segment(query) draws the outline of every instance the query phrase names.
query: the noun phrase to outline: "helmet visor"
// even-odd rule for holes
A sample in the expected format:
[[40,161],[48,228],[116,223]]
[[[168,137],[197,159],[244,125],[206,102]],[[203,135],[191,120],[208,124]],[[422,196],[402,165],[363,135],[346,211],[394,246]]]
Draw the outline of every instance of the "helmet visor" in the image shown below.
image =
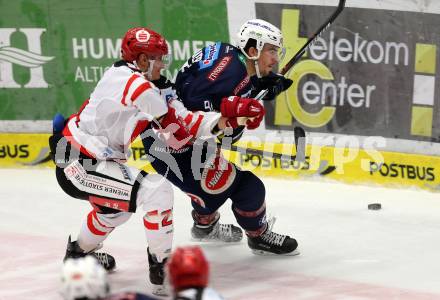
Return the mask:
[[172,62],[172,57],[171,53],[169,53],[161,56],[161,60],[164,65],[164,69],[168,69],[171,66]]
[[283,61],[285,57],[286,53],[286,48],[284,47],[279,47],[278,50],[277,54],[278,56],[279,61]]

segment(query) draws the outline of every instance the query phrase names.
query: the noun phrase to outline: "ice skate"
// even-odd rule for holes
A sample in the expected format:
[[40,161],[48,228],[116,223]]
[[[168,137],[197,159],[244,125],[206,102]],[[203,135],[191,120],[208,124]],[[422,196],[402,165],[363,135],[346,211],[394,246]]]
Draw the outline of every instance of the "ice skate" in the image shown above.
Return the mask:
[[147,249],[148,254],[149,270],[149,277],[152,288],[152,293],[159,296],[168,296],[170,293],[169,289],[166,284],[165,280],[165,276],[164,267],[167,261],[167,259],[160,263],[159,263],[154,255],[150,254],[149,249]]
[[219,221],[220,216],[216,217],[216,220],[211,224],[207,225],[203,225],[197,222],[195,217],[195,213],[193,210],[192,216],[193,214],[194,224],[191,230],[191,234],[193,239],[199,241],[210,241],[233,242],[241,242],[243,235],[241,228],[238,227],[231,224],[221,224]]
[[79,245],[77,241],[71,241],[71,236],[69,236],[66,252],[65,256],[63,260],[64,261],[69,258],[76,258],[83,257],[87,255],[94,256],[98,261],[107,271],[111,271],[115,269],[116,265],[114,257],[109,254],[102,252],[93,252],[103,246],[98,244],[98,247],[88,253],[83,250]]
[[271,218],[268,222],[267,228],[261,235],[256,237],[252,237],[248,236],[248,245],[251,249],[254,254],[261,255],[288,255],[292,256],[300,254],[297,250],[298,244],[296,240],[286,235],[279,234],[272,231],[272,228],[276,218]]

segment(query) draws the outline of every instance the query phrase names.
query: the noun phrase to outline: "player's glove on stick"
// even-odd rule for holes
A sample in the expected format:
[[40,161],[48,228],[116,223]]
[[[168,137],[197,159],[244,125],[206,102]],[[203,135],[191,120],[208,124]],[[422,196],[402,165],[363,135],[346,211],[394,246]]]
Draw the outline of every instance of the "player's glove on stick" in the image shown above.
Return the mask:
[[292,85],[293,81],[279,74],[276,74],[272,72],[267,76],[259,78],[255,75],[250,78],[252,84],[254,89],[250,96],[255,96],[262,90],[268,90],[267,95],[262,100],[271,100],[273,99],[282,92],[288,89]]
[[232,96],[223,98],[220,107],[220,111],[223,117],[228,118],[227,122],[228,126],[234,128],[245,125],[249,129],[254,129],[258,127],[264,117],[265,111],[264,107],[260,104],[258,100],[250,98],[243,98],[236,96]]

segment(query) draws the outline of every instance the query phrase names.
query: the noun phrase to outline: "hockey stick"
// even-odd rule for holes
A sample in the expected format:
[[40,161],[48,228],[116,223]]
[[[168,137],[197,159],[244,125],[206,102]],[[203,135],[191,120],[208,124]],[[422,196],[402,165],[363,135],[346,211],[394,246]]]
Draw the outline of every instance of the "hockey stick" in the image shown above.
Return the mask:
[[[331,25],[336,19],[344,9],[346,0],[340,0],[337,8],[334,12],[318,30],[306,43],[287,63],[282,69],[280,73],[281,75],[285,75],[302,57],[306,52],[317,40]],[[305,155],[305,132],[302,127],[296,126],[294,128],[295,144],[297,155],[298,161],[304,161]],[[268,89],[262,91],[254,98],[260,100],[265,97],[268,92]]]
[[344,9],[346,0],[339,0],[339,3],[337,8],[335,11],[329,18],[318,30],[307,42],[288,62],[283,68],[281,71],[281,74],[284,75],[294,66],[305,53],[317,40],[331,25]]
[[[317,40],[332,24],[344,9],[346,0],[340,0],[337,8],[335,11],[318,30],[303,46],[287,63],[280,72],[281,75],[285,75],[302,57],[306,52]],[[268,93],[268,90],[263,90],[254,98],[260,100]]]
[[[297,162],[301,164],[297,167],[302,167],[301,163],[306,163],[305,158],[301,162],[296,155],[283,154],[279,153],[260,150],[257,149],[240,147],[232,145],[222,145],[221,143],[220,148],[226,150],[237,152],[246,155],[253,155],[265,157],[269,157],[273,159],[278,159],[281,161],[292,163]],[[329,165],[329,162],[326,160],[321,160],[318,166],[314,172],[308,175],[320,174],[321,175],[326,175],[333,172],[336,169],[335,166]],[[217,149],[219,148],[214,148]]]
[[296,156],[294,155],[282,154],[281,153],[265,151],[252,148],[246,148],[233,145],[227,145],[219,144],[221,149],[226,150],[232,151],[247,155],[254,155],[273,158],[276,159],[280,159],[288,161],[298,161]]

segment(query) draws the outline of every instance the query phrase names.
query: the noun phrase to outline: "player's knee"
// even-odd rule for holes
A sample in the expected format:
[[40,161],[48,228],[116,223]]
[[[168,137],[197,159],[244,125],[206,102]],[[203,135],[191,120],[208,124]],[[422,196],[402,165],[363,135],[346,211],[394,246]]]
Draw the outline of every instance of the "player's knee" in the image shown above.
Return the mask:
[[253,187],[255,194],[256,194],[260,195],[263,200],[264,200],[266,192],[264,184],[261,180],[261,179],[254,175],[253,178]]
[[237,188],[235,193],[231,196],[234,206],[240,209],[249,211],[258,209],[264,204],[265,200],[265,193],[266,195],[265,187],[262,181],[256,176],[250,172],[246,172],[246,173],[242,175],[239,188]]
[[107,227],[116,227],[123,224],[129,220],[129,219],[132,215],[132,213],[124,212],[118,212],[120,213],[109,214],[105,214],[97,213],[96,216],[100,223]]
[[139,189],[138,194],[138,206],[142,207],[144,211],[159,210],[163,210],[161,211],[172,209],[174,202],[174,192],[171,184],[162,176],[158,174],[148,174],[143,180]]

